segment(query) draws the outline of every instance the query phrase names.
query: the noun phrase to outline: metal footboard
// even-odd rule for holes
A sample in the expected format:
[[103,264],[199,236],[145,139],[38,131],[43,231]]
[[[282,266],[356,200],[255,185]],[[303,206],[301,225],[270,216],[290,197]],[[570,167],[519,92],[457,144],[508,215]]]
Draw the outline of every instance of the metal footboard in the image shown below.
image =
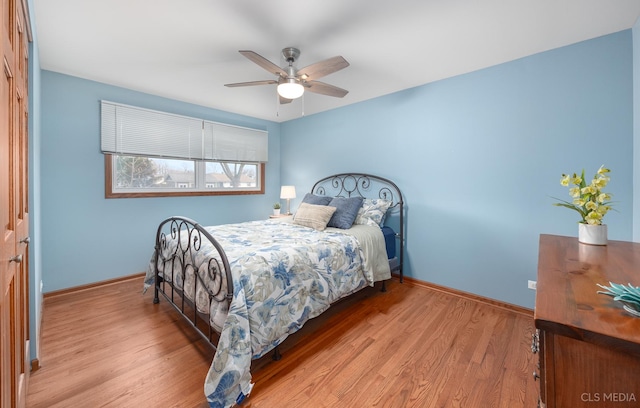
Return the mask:
[[161,222],[157,231],[155,243],[155,272],[154,303],[159,303],[160,293],[208,342],[215,346],[219,333],[210,323],[210,312],[214,303],[226,303],[224,310],[228,310],[233,294],[233,283],[230,266],[226,254],[217,240],[198,223],[186,217],[174,216]]

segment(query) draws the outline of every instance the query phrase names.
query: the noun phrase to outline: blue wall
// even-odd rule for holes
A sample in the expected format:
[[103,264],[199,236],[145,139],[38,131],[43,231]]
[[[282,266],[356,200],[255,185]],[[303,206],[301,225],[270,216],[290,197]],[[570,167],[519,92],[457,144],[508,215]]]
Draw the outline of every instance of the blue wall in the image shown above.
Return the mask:
[[[307,191],[318,177],[342,171],[365,171],[393,179],[403,190],[407,204],[407,274],[412,277],[532,308],[535,294],[526,288],[526,280],[536,278],[538,239],[540,232],[576,236],[576,214],[553,206],[550,196],[567,197],[567,190],[559,185],[560,174],[585,169],[591,174],[603,163],[612,169],[610,188],[619,210],[606,216],[611,239],[628,240],[632,238],[633,103],[632,82],[632,31],[626,31],[330,111],[279,124],[227,113],[46,71],[42,71],[41,184],[42,276],[46,292],[145,271],[158,221],[170,215],[185,214],[206,225],[265,218],[278,198],[280,183],[295,185],[299,191]],[[248,196],[134,199],[104,199],[104,161],[99,149],[99,103],[102,99],[245,126],[269,129],[270,137],[266,195]]]
[[[268,218],[272,203],[279,200],[280,184],[280,124],[227,113],[43,70],[42,83],[41,200],[42,253],[44,292],[52,291],[133,274],[145,271],[153,249],[156,228],[160,220],[173,215],[186,215],[206,225]],[[104,199],[104,157],[100,150],[100,116],[99,102],[103,99],[168,112],[269,131],[269,161],[266,166],[266,190],[264,195],[110,199]]]
[[632,236],[633,117],[632,112],[632,43],[631,30],[622,32],[573,45],[323,113],[302,118],[282,124],[282,182],[306,191],[319,176],[337,172],[354,170],[378,174],[396,181],[404,193],[407,204],[407,276],[528,307],[534,306],[534,292],[527,289],[527,279],[536,280],[539,233],[577,236],[577,213],[553,206],[551,196],[569,198],[567,189],[559,185],[561,173],[578,172],[584,167],[590,176],[604,163],[612,169],[609,192],[613,193],[617,211],[606,215],[610,239],[630,240]]

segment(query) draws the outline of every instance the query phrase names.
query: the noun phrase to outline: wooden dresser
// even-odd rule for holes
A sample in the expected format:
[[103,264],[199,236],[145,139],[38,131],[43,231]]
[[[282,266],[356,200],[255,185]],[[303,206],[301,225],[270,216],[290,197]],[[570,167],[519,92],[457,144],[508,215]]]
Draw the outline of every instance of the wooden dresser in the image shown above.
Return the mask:
[[539,354],[539,376],[541,397],[539,405],[548,408],[563,408],[600,407],[615,408],[640,407],[640,318],[629,315],[612,297],[596,293],[600,289],[596,284],[609,285],[609,281],[640,286],[640,244],[620,241],[609,241],[608,246],[594,246],[578,243],[577,238],[548,235],[540,235],[536,301],[534,318],[537,331],[531,349]]

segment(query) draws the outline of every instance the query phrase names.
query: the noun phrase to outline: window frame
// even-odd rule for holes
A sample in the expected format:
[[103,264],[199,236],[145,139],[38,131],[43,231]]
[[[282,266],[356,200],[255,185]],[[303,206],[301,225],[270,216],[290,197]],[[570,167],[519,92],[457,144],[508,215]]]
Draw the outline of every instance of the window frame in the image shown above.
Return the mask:
[[[266,167],[264,162],[259,162],[251,163],[259,165],[260,173],[259,181],[260,185],[256,190],[250,190],[242,189],[223,191],[218,190],[214,191],[198,190],[190,189],[182,191],[152,191],[144,192],[140,191],[132,192],[116,192],[113,188],[113,159],[115,155],[105,153],[105,198],[139,198],[162,197],[209,196],[242,195],[256,195],[265,193],[265,173]],[[196,159],[196,165],[199,163]]]

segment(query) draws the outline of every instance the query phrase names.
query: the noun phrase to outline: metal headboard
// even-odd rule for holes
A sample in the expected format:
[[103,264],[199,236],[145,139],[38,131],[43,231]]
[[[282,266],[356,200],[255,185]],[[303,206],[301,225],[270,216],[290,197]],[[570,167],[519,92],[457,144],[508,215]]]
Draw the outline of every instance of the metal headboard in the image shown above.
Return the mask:
[[311,190],[311,194],[338,197],[351,197],[376,198],[388,200],[393,202],[389,210],[392,214],[399,213],[399,231],[396,231],[396,237],[399,241],[399,265],[394,269],[398,271],[401,283],[403,279],[404,237],[404,204],[402,194],[398,186],[393,182],[385,178],[369,174],[361,173],[339,173],[319,180],[314,184]]

